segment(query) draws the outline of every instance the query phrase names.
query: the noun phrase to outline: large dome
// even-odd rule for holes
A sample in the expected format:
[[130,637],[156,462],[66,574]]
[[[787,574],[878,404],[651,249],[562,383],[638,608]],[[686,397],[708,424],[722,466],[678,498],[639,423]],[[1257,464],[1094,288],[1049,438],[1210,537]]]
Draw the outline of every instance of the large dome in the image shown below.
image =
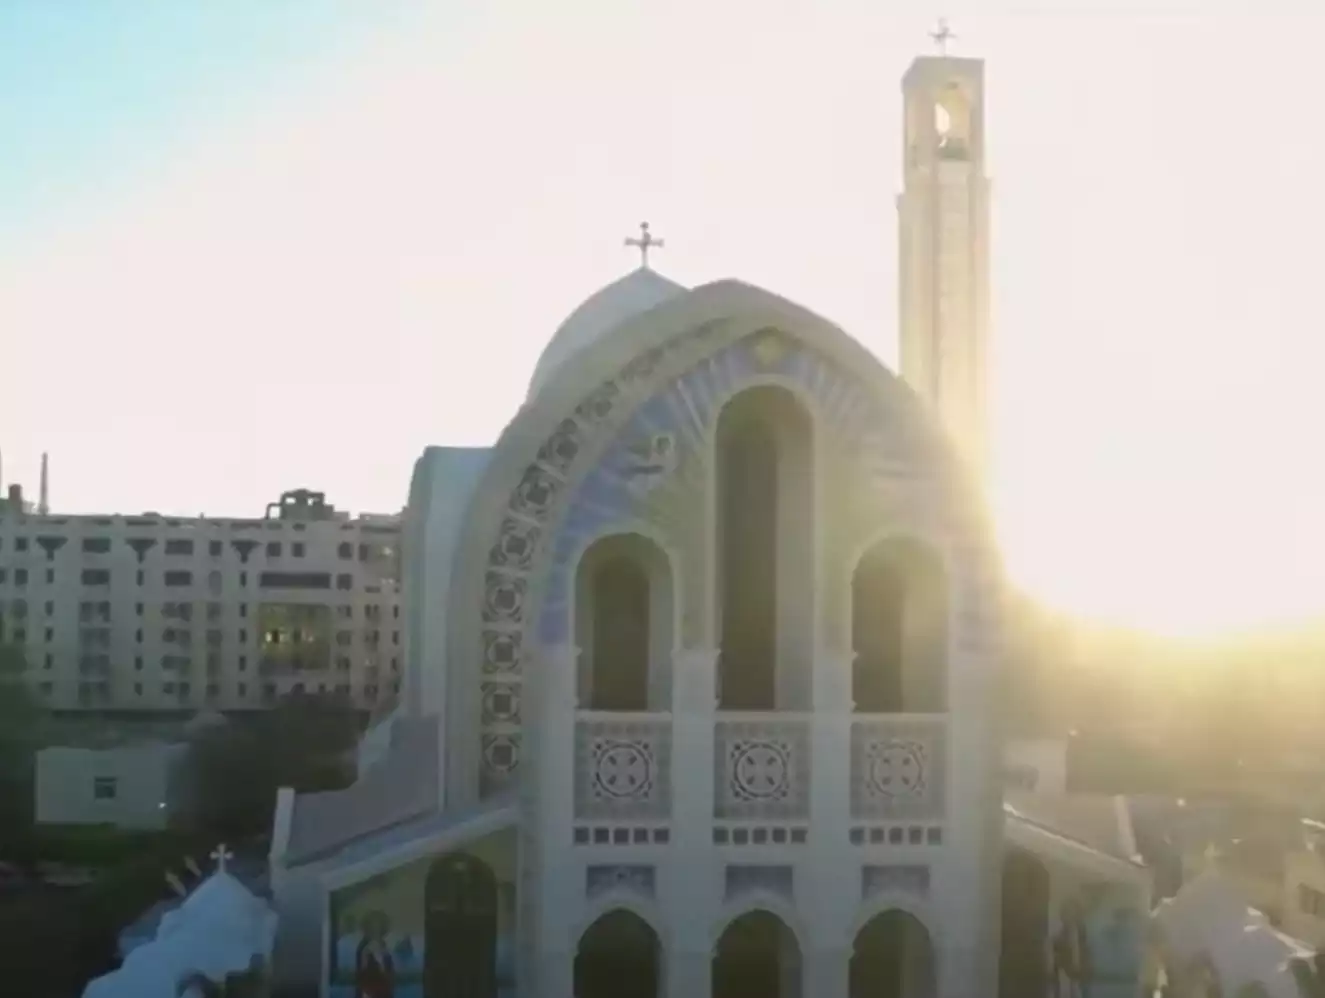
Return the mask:
[[684,287],[650,269],[641,267],[599,290],[587,299],[561,324],[540,356],[529,385],[527,400],[531,400],[552,380],[566,363],[587,348],[597,344],[623,322],[687,291]]

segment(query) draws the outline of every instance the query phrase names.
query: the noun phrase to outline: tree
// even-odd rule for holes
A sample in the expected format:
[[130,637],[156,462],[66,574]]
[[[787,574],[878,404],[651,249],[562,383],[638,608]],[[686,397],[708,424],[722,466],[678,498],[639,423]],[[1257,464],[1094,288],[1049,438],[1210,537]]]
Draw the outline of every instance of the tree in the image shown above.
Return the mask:
[[342,788],[353,778],[352,754],[361,730],[360,716],[346,697],[293,695],[266,712],[207,727],[194,735],[182,764],[177,785],[181,797],[178,821],[191,832],[235,843],[267,834],[271,827],[277,790],[287,785],[302,793]]
[[1309,957],[1300,957],[1290,960],[1290,968],[1302,998],[1325,998],[1325,951],[1316,953]]
[[26,662],[21,649],[15,645],[0,644],[0,859],[26,860],[31,842],[34,758],[40,740],[42,711],[30,693],[25,677]]

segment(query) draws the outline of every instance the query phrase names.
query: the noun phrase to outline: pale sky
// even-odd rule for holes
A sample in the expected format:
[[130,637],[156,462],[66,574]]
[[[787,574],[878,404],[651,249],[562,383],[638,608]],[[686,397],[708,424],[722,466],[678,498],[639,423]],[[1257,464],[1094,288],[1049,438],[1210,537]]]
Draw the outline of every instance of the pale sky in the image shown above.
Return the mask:
[[[51,451],[53,506],[59,511],[255,515],[284,488],[314,486],[349,510],[396,510],[403,504],[412,462],[425,445],[491,443],[517,405],[541,346],[577,302],[635,264],[620,242],[646,217],[667,243],[657,268],[685,284],[737,276],[800,302],[839,323],[892,366],[896,362],[896,196],[900,179],[900,78],[938,11],[933,5],[863,0],[476,1],[212,0],[185,5],[125,0],[6,0],[0,9],[0,433],[4,477],[35,488],[40,451]],[[1325,476],[1321,462],[1325,184],[1320,183],[1319,47],[1325,16],[1302,3],[1061,3],[949,5],[958,53],[987,59],[989,163],[993,194],[996,504],[1012,574],[1053,601],[1100,615],[1175,628],[1231,625],[1325,609]]]

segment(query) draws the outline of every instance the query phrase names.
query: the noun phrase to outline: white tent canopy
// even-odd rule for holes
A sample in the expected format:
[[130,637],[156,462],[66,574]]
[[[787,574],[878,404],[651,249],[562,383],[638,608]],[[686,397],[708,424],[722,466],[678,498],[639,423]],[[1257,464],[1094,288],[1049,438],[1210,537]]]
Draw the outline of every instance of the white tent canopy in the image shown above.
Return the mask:
[[1189,968],[1203,961],[1217,976],[1222,993],[1233,997],[1249,985],[1258,985],[1269,998],[1302,998],[1291,968],[1291,961],[1312,956],[1311,947],[1272,928],[1264,914],[1246,905],[1236,888],[1214,870],[1208,870],[1183,887],[1176,896],[1160,903],[1153,916],[1168,967]]
[[176,910],[164,914],[153,939],[131,950],[119,969],[90,982],[83,991],[83,998],[177,998],[181,981],[198,974],[218,983],[231,973],[248,971],[256,960],[269,964],[276,933],[277,917],[267,904],[250,892],[224,868],[224,852],[221,848],[217,871],[200,884]]

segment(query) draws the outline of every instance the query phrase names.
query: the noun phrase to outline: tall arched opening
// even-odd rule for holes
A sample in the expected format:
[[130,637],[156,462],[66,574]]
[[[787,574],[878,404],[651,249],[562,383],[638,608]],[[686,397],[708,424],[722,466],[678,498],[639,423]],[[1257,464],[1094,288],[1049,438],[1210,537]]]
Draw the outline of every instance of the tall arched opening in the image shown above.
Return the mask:
[[932,942],[924,924],[908,912],[892,909],[875,915],[857,932],[849,967],[849,998],[935,998],[937,991],[937,971]]
[[430,998],[497,998],[498,889],[496,876],[487,864],[472,855],[460,853],[439,858],[430,865],[424,885],[425,908],[424,993]]
[[861,557],[852,576],[853,697],[856,711],[867,713],[937,713],[946,709],[948,637],[948,604],[947,581],[940,556],[926,545],[913,539],[893,538],[876,543]]
[[1051,887],[1049,871],[1039,859],[1019,849],[1010,849],[1004,859],[1002,877],[1001,945],[999,987],[1000,998],[1019,998],[1025,994],[1041,995],[1049,993],[1050,975],[1050,911]]
[[582,557],[576,570],[575,635],[580,654],[578,684],[579,702],[584,708],[606,711],[668,710],[670,698],[669,678],[673,635],[673,579],[667,556],[655,542],[636,533],[607,536],[591,544]]
[[809,412],[789,390],[773,386],[760,386],[740,392],[725,405],[718,419],[716,441],[717,534],[715,539],[719,604],[719,707],[734,710],[809,709],[814,603],[814,488],[813,425]]
[[802,998],[801,986],[802,958],[795,934],[778,916],[761,909],[745,913],[729,923],[720,937],[712,959],[711,998]]
[[642,917],[623,909],[615,909],[599,917],[584,933],[579,942],[574,964],[574,995],[578,998],[615,998],[620,995],[629,995],[633,998],[662,998],[661,976],[663,963],[661,944],[654,929]]

